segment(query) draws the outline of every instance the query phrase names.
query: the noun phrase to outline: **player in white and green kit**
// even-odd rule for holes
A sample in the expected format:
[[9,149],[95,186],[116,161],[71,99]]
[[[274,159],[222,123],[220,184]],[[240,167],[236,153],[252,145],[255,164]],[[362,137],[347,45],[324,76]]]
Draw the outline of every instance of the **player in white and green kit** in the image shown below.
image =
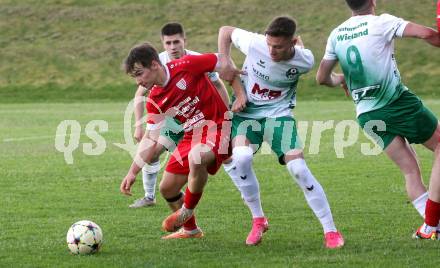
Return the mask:
[[246,91],[247,99],[246,108],[234,114],[232,122],[233,154],[231,163],[224,164],[225,169],[241,193],[243,199],[251,211],[253,218],[253,227],[246,240],[246,244],[253,245],[260,243],[263,234],[269,227],[261,206],[259,184],[252,167],[253,154],[258,150],[264,140],[269,143],[273,151],[277,154],[280,164],[285,165],[292,176],[301,188],[309,205],[321,223],[324,228],[326,248],[338,248],[343,246],[344,242],[342,236],[337,230],[333,221],[332,214],[324,190],[307,167],[297,134],[296,123],[290,110],[296,105],[296,91],[299,78],[302,74],[307,73],[313,67],[314,59],[312,52],[304,47],[299,37],[295,37],[296,23],[290,17],[277,17],[269,25],[264,36],[233,27],[224,26],[220,29],[219,38],[219,53],[225,55],[226,61],[221,63],[226,67],[220,73],[221,77],[230,81],[236,72],[231,63],[230,52],[231,43],[247,56],[242,68],[246,75],[242,75],[242,82]]
[[[357,119],[362,128],[383,148],[385,152],[399,167],[406,179],[406,187],[409,197],[420,214],[424,217],[428,194],[421,178],[420,168],[418,164],[416,155],[409,143],[418,143],[433,151],[436,151],[436,162],[433,167],[433,174],[431,180],[440,182],[439,146],[440,128],[437,119],[431,111],[423,105],[420,99],[403,84],[396,63],[394,55],[394,39],[398,37],[412,37],[422,39],[434,46],[440,46],[440,39],[438,33],[433,29],[412,23],[388,14],[375,15],[376,0],[346,0],[354,15],[334,29],[329,36],[325,53],[317,74],[317,81],[321,84],[331,86],[341,85],[350,92],[356,106]],[[343,75],[331,72],[338,62],[343,70]],[[440,190],[434,195],[435,202],[440,202]],[[439,219],[437,219],[435,225],[438,225]]]

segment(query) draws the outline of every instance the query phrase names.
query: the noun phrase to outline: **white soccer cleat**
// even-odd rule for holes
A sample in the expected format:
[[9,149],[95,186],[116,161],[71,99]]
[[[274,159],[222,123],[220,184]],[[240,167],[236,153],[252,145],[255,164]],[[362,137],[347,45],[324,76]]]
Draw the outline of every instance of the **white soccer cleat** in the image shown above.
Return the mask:
[[147,207],[156,205],[156,200],[154,199],[152,199],[145,197],[140,199],[135,200],[133,204],[129,205],[129,208],[136,208]]

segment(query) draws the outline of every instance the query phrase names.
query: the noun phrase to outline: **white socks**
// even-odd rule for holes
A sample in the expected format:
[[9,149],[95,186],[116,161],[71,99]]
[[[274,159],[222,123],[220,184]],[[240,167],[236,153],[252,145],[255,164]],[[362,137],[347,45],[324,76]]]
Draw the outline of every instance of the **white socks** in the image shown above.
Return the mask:
[[151,200],[154,200],[155,196],[155,192],[157,177],[158,172],[160,169],[160,163],[158,160],[157,162],[151,163],[151,165],[147,164],[146,163],[142,169],[143,186],[145,191],[145,197]]
[[428,199],[428,192],[425,192],[425,193],[421,195],[413,201],[412,202],[413,205],[420,215],[424,218],[425,218],[425,213],[426,203]]
[[253,151],[250,147],[246,146],[238,146],[233,149],[233,158],[232,162],[227,164],[223,164],[225,170],[231,178],[235,185],[241,193],[242,198],[250,210],[253,218],[265,217],[262,209],[260,197],[259,184],[255,174],[252,167]]
[[287,168],[289,172],[295,179],[295,180],[303,191],[307,202],[310,207],[314,213],[321,223],[325,234],[326,233],[332,231],[337,231],[333,220],[331,210],[324,191],[322,187],[312,174],[308,168],[304,159],[295,159],[287,162]]
[[[264,217],[260,199],[259,184],[252,167],[253,151],[249,146],[238,146],[233,149],[233,159],[231,163],[223,164],[225,170],[241,193],[243,199],[251,211],[253,218]],[[321,223],[325,233],[332,231],[337,231],[335,226],[330,208],[324,191],[319,183],[311,173],[303,159],[296,159],[287,163],[287,168],[290,173],[295,179],[303,191],[307,202]]]

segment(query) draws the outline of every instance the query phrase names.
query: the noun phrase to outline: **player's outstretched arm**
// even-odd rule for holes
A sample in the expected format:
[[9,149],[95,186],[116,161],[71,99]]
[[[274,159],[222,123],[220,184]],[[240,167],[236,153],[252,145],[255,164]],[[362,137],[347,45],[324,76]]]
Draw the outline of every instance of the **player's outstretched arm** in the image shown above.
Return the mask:
[[232,62],[231,56],[230,54],[232,41],[231,37],[233,31],[237,28],[230,26],[222,26],[219,30],[218,40],[219,60],[220,66],[219,73],[221,78],[227,81],[232,83],[236,75],[241,72],[235,68]]
[[321,85],[325,85],[331,87],[341,86],[344,90],[346,96],[349,96],[348,88],[347,87],[345,81],[344,75],[333,72],[333,70],[337,63],[337,60],[327,60],[323,59],[320,64],[319,68],[316,75],[316,79],[317,83]]
[[144,97],[148,90],[142,86],[138,86],[138,88],[135,94],[134,103],[135,124],[135,128],[134,137],[137,142],[140,142],[142,138],[144,135],[144,131],[142,119],[144,111]]
[[[241,83],[239,74],[243,74],[243,72],[237,69],[233,61],[231,60],[230,59],[230,63],[226,63],[231,65],[231,67],[234,71],[235,75],[233,79],[230,84],[231,84],[234,93],[235,99],[233,105],[232,103],[231,111],[234,112],[239,112],[246,108],[246,104],[247,100],[246,92]],[[221,55],[222,54],[218,54],[218,63],[215,70],[216,72],[220,72],[224,66],[222,66]],[[225,64],[224,60],[222,64]]]
[[212,81],[213,84],[216,88],[220,95],[220,96],[227,107],[229,106],[229,96],[225,86],[221,79],[217,79],[219,80]]
[[239,76],[236,76],[232,82],[231,86],[232,86],[234,93],[234,94],[236,98],[233,104],[232,103],[231,111],[235,113],[244,110],[246,107],[247,97],[244,89],[241,83]]
[[132,195],[131,188],[135,181],[137,175],[141,170],[145,163],[150,163],[154,155],[154,150],[152,150],[157,143],[151,138],[153,134],[158,135],[154,132],[160,132],[160,128],[159,130],[153,132],[149,131],[146,131],[139,144],[136,154],[127,174],[122,181],[120,186],[120,190],[122,194],[128,195]]
[[411,22],[407,24],[403,33],[403,37],[408,37],[417,38],[421,39],[434,46],[439,47],[440,47],[440,34],[435,30],[431,28]]

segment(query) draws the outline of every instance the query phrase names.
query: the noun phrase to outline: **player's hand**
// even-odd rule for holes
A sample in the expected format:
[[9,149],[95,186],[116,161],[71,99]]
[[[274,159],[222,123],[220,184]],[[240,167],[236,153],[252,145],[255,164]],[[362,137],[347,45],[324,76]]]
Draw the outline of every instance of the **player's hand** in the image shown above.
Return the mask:
[[344,75],[339,73],[332,73],[333,78],[335,85],[335,86],[339,84],[344,91],[346,97],[349,97],[350,95],[345,79]]
[[141,126],[137,126],[135,129],[134,135],[133,136],[136,141],[139,142],[141,141],[143,136],[144,136],[145,132],[143,127]]
[[347,97],[350,97],[350,95],[347,85],[345,81],[345,79],[343,79],[341,83],[341,87],[342,87],[345,93],[346,98]]
[[241,96],[243,97],[237,97],[233,103],[231,109],[231,111],[235,113],[244,110],[246,108],[246,104],[247,100],[246,96]]
[[246,73],[236,68],[230,57],[223,56],[219,55],[219,60],[220,66],[218,70],[221,79],[222,79],[231,83],[237,75],[244,74]]
[[300,48],[304,48],[304,44],[302,40],[301,36],[297,36],[296,39],[297,40],[296,45],[302,47]]
[[121,183],[120,188],[121,193],[125,194],[126,195],[130,196],[132,195],[131,190],[131,188],[134,183],[136,179],[136,176],[130,175],[132,174],[127,174],[126,176]]

